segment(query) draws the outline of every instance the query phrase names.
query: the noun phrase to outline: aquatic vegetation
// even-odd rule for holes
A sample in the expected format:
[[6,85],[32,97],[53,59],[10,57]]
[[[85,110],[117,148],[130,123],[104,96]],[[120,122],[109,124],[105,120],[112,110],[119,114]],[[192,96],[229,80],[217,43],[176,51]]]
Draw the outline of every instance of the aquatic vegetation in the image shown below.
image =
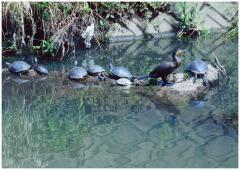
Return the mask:
[[[57,153],[64,152],[71,156],[76,156],[78,153],[78,149],[81,145],[81,139],[83,134],[88,132],[88,129],[85,127],[86,123],[84,119],[85,109],[84,111],[83,99],[79,98],[79,100],[71,99],[65,102],[75,102],[74,107],[67,108],[59,99],[48,96],[41,96],[34,100],[33,100],[31,104],[23,103],[16,102],[13,109],[11,106],[4,102],[4,107],[5,109],[3,119],[4,123],[3,124],[3,138],[4,138],[2,142],[4,147],[3,152],[3,159],[14,158],[18,159],[25,158],[30,159],[34,155],[38,157],[42,154],[46,152],[51,151]],[[64,114],[60,111],[64,109]],[[41,109],[41,112],[37,111]]]

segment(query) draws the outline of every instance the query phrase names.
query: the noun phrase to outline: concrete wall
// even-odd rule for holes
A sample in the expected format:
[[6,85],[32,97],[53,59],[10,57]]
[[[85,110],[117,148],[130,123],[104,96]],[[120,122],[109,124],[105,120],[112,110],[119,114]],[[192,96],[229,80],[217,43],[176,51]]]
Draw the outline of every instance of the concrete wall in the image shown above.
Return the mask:
[[[128,26],[124,27],[117,23],[113,24],[109,31],[107,35],[111,41],[122,41],[136,39],[141,39],[147,35],[153,36],[154,37],[171,36],[175,35],[179,27],[179,22],[177,18],[178,14],[175,7],[177,3],[173,2],[170,5],[171,13],[161,13],[150,21],[142,20],[136,17],[135,17],[130,20],[126,19],[124,23]],[[221,31],[227,28],[231,27],[234,20],[238,19],[238,3],[234,2],[198,2],[196,3],[190,3],[190,5],[197,5],[197,26],[199,30],[205,29],[206,30],[213,31],[219,30]]]

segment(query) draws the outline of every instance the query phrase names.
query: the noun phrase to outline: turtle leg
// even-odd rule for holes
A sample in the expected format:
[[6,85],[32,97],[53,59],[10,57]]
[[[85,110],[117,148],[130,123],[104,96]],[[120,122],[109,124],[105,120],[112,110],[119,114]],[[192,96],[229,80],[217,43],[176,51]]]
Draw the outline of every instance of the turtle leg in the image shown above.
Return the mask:
[[207,75],[206,72],[203,76],[203,84],[204,86],[208,86],[208,82]]
[[104,81],[106,77],[103,73],[98,73],[98,78],[102,81]]
[[193,83],[196,83],[197,78],[197,74],[195,72],[194,76],[194,80]]

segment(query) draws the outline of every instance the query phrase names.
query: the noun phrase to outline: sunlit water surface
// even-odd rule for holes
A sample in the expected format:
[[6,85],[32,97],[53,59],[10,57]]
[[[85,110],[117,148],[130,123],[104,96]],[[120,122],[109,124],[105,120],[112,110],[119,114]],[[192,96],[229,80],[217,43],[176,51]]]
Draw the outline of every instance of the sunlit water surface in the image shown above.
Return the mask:
[[[76,55],[65,59],[61,62],[55,61],[40,61],[48,66],[50,73],[49,78],[43,79],[21,80],[15,77],[9,77],[9,73],[3,73],[2,92],[3,96],[2,105],[2,127],[3,131],[2,142],[2,155],[3,167],[117,167],[152,167],[156,168],[173,167],[237,167],[238,158],[237,105],[237,40],[230,42],[224,42],[217,36],[212,36],[206,39],[200,38],[196,40],[181,42],[174,39],[163,39],[147,41],[140,41],[112,44],[108,46],[102,46],[102,49],[82,50],[76,51]],[[220,62],[224,64],[227,72],[230,76],[229,80],[224,79],[204,97],[198,100],[176,105],[172,103],[165,103],[151,96],[151,87],[145,88],[144,93],[139,93],[138,87],[132,87],[128,89],[101,84],[88,86],[68,81],[58,73],[66,73],[78,60],[78,65],[93,61],[108,70],[108,64],[111,60],[115,66],[125,66],[135,75],[143,75],[163,61],[169,60],[173,49],[178,46],[186,49],[188,57],[184,58],[183,66],[176,71],[182,71],[184,64],[195,58],[206,58],[212,61],[214,56],[218,56]],[[31,62],[31,55],[24,55],[21,59]],[[7,58],[2,61],[13,61],[20,58]]]

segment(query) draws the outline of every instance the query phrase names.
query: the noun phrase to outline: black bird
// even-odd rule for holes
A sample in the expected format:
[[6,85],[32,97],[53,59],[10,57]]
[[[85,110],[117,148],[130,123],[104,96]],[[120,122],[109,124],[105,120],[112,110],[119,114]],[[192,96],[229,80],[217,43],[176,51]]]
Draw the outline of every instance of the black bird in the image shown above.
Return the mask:
[[163,82],[162,86],[167,86],[165,85],[172,84],[167,81],[167,79],[168,75],[172,73],[175,70],[181,65],[181,58],[179,58],[185,51],[183,50],[177,49],[173,51],[172,58],[173,60],[170,62],[168,62],[161,64],[151,71],[148,75],[140,77],[139,80],[149,78],[156,78],[154,79],[161,77]]

